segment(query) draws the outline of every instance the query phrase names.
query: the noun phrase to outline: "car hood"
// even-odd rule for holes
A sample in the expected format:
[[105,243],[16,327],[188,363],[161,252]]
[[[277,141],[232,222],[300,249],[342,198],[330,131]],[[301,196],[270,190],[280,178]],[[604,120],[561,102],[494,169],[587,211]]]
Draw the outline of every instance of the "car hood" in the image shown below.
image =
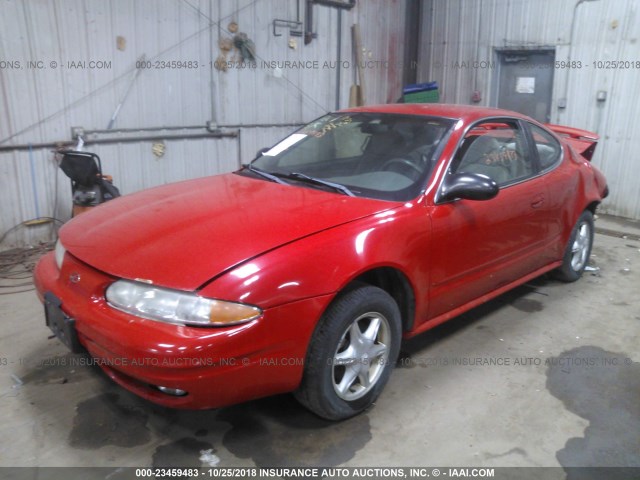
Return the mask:
[[60,239],[70,253],[87,264],[106,273],[120,278],[148,280],[158,285],[184,290],[195,290],[217,275],[242,262],[295,240],[341,224],[391,208],[395,205],[385,201],[353,197],[297,186],[288,186],[234,174],[226,174],[157,187],[110,201],[76,217],[60,230]]

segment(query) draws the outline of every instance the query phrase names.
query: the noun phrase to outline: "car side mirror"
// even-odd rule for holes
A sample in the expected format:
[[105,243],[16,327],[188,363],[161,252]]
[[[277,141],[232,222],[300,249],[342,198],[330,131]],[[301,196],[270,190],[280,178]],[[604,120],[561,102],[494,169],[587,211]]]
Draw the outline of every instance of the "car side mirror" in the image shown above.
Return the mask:
[[471,173],[460,173],[448,175],[444,182],[441,195],[439,200],[446,201],[450,201],[456,199],[481,200],[488,200],[493,198],[499,193],[499,188],[496,182],[486,175]]

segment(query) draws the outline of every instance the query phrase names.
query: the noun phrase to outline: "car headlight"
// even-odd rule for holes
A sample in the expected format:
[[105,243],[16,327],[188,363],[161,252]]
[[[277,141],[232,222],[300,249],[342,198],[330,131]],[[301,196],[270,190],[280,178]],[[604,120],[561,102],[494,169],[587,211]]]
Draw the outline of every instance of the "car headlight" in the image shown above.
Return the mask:
[[123,280],[118,280],[109,286],[106,291],[106,299],[110,306],[122,311],[145,318],[175,324],[210,327],[215,326],[229,326],[248,322],[257,318],[262,314],[262,310],[257,307],[238,303],[205,298],[195,294],[166,289],[147,284]]
[[60,239],[59,238],[56,242],[54,252],[56,264],[59,270],[60,268],[61,270],[64,257],[66,250],[62,243]]

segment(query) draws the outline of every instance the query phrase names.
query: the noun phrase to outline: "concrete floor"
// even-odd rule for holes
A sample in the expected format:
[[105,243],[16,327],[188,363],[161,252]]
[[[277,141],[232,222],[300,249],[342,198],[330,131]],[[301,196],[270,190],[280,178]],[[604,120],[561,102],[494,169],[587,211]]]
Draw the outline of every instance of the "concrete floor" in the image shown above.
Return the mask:
[[326,423],[304,410],[288,394],[214,411],[173,411],[145,402],[110,382],[97,367],[82,366],[56,339],[48,339],[42,309],[33,292],[0,296],[1,337],[0,342],[0,466],[198,466],[217,463],[221,466],[574,466],[593,465],[640,466],[640,297],[640,229],[621,239],[611,233],[636,227],[600,219],[596,225],[609,234],[596,234],[593,262],[601,271],[587,274],[577,283],[563,284],[544,276],[403,345],[401,360],[374,409],[342,423]]

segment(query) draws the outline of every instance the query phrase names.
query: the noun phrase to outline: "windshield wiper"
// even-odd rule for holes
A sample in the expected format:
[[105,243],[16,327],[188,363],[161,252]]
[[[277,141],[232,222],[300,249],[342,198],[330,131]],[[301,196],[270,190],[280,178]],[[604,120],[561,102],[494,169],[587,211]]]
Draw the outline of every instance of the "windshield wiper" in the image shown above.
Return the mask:
[[276,183],[284,185],[289,185],[280,178],[270,173],[256,167],[252,166],[252,164],[242,164],[242,167],[260,176]]
[[305,174],[298,172],[290,172],[285,176],[303,180],[320,185],[329,187],[334,189],[346,195],[350,196],[355,197],[354,193],[348,188],[344,185],[328,181],[314,177],[309,176]]

